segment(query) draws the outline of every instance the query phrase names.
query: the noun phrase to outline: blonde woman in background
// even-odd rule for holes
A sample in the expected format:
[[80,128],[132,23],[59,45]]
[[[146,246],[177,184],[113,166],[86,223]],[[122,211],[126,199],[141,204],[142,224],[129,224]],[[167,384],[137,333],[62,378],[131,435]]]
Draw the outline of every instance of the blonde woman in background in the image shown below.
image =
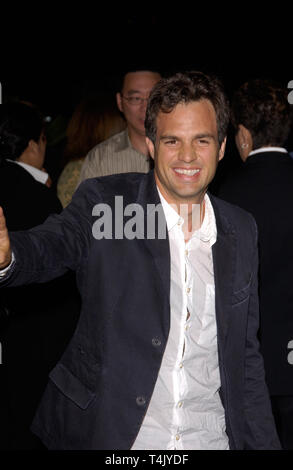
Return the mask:
[[115,104],[109,99],[98,97],[91,97],[83,100],[78,104],[68,124],[66,133],[67,141],[64,153],[64,157],[67,162],[58,180],[57,187],[57,193],[64,209],[70,203],[72,196],[78,184],[80,173],[85,157],[89,151],[99,143],[120,132],[125,129],[126,125],[125,121]]

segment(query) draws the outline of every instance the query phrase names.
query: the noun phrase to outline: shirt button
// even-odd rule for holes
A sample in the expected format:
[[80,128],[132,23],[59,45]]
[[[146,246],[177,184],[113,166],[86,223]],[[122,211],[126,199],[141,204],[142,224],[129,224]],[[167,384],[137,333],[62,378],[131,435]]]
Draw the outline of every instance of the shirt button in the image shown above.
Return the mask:
[[83,355],[85,354],[85,352],[83,348],[81,348],[83,347],[79,345],[78,348],[80,354]]
[[180,408],[183,406],[183,402],[179,402],[178,405],[179,409]]
[[177,434],[175,437],[175,438],[178,442],[180,440],[180,436]]
[[155,347],[157,347],[161,345],[161,341],[160,339],[155,337],[155,338],[152,339],[152,345]]
[[187,294],[190,293],[191,288],[189,286],[186,290]]
[[188,256],[188,250],[185,250],[185,255]]
[[179,365],[179,368],[183,368],[183,364],[182,361]]
[[138,396],[136,399],[136,401],[137,405],[141,406],[145,405],[146,401],[145,397],[143,396]]

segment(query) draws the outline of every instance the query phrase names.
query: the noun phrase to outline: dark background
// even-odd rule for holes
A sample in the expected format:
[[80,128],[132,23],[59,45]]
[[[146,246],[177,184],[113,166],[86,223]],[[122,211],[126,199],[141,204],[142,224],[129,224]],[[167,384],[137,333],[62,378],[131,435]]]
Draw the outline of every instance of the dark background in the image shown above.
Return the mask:
[[[251,78],[272,78],[285,87],[293,77],[293,43],[292,36],[293,12],[288,3],[262,4],[248,1],[244,3],[180,3],[166,4],[138,3],[134,5],[128,3],[107,5],[99,3],[63,4],[64,9],[60,9],[61,4],[43,3],[28,12],[28,6],[12,6],[9,13],[1,15],[1,43],[0,78],[3,102],[15,98],[30,101],[39,106],[44,115],[51,118],[48,128],[48,161],[46,167],[51,174],[55,167],[50,152],[54,145],[54,159],[59,158],[63,148],[55,149],[64,137],[67,123],[77,103],[88,94],[105,93],[115,96],[118,76],[126,70],[139,68],[156,69],[166,76],[176,71],[197,70],[215,74],[222,79],[229,98],[240,84]],[[230,130],[225,159],[219,164],[219,169],[239,162]],[[292,136],[289,143],[289,150],[293,149]],[[56,178],[61,167],[52,176]]]
[[[164,75],[186,70],[200,70],[214,73],[222,79],[229,97],[240,84],[249,79],[265,77],[277,80],[285,87],[293,77],[293,14],[289,2],[259,3],[246,1],[232,3],[186,2],[152,4],[140,2],[133,5],[125,2],[118,6],[110,1],[108,6],[97,2],[67,3],[40,2],[33,7],[13,3],[9,6],[2,2],[0,30],[0,81],[2,85],[3,101],[15,98],[30,101],[39,106],[44,115],[52,117],[48,127],[48,156],[46,164],[51,175],[57,177],[60,169],[53,175],[57,159],[62,157],[62,146],[58,146],[64,135],[66,124],[78,102],[85,96],[92,93],[116,93],[116,79],[123,70],[139,67],[157,69]],[[238,163],[231,132],[226,155],[218,170]],[[0,366],[0,373],[6,365]],[[22,350],[18,359],[22,360]]]
[[11,11],[5,15],[5,9],[1,15],[0,80],[2,84],[4,100],[11,95],[33,101],[41,107],[45,114],[70,114],[77,103],[84,94],[97,90],[116,91],[115,77],[124,70],[138,67],[155,68],[167,75],[179,70],[200,70],[217,74],[224,82],[228,95],[241,83],[250,78],[267,77],[279,80],[285,87],[293,77],[293,42],[292,38],[293,14],[289,4],[263,4],[248,3],[222,4],[206,3],[194,3],[190,4],[154,5],[150,3],[133,5],[125,3],[119,6],[113,3],[107,7],[97,3],[73,5],[64,3],[65,9],[61,11],[56,4],[42,3],[31,13],[27,5],[11,7]]

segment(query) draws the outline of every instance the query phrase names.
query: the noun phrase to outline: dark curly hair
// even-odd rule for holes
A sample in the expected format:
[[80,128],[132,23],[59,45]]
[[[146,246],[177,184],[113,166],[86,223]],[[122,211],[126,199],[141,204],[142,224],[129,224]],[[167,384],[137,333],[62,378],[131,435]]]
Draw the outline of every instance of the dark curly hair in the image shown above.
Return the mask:
[[250,131],[252,137],[254,149],[266,146],[283,146],[288,138],[292,121],[292,110],[287,98],[288,90],[282,88],[272,80],[264,79],[254,79],[243,84],[235,93],[232,100],[232,124],[237,132],[239,124],[241,124]]
[[0,161],[8,158],[15,160],[21,156],[21,155],[27,147],[30,140],[38,141],[44,128],[44,123],[39,111],[32,106],[19,102],[9,102],[1,105],[0,108]]
[[179,103],[187,103],[204,99],[208,100],[213,104],[216,114],[219,144],[221,144],[226,136],[230,115],[229,104],[221,83],[219,79],[215,77],[207,75],[201,72],[191,71],[192,72],[178,73],[171,77],[161,79],[153,88],[150,95],[146,112],[145,125],[146,135],[154,144],[156,139],[156,123],[159,112],[168,113],[172,111]]

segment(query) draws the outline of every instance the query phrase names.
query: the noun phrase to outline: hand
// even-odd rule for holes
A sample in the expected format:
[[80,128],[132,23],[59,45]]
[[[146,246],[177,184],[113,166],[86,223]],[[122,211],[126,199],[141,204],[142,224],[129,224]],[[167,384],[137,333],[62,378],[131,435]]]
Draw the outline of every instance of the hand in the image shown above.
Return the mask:
[[[49,189],[52,185],[52,180],[49,174],[48,177],[48,178],[45,184]],[[44,172],[47,173],[47,171],[44,167],[40,169]]]
[[2,208],[0,206],[0,270],[5,268],[10,264],[11,260],[11,253],[10,242],[7,228],[5,219]]
[[49,189],[52,185],[52,181],[49,175],[48,178],[45,184]]

